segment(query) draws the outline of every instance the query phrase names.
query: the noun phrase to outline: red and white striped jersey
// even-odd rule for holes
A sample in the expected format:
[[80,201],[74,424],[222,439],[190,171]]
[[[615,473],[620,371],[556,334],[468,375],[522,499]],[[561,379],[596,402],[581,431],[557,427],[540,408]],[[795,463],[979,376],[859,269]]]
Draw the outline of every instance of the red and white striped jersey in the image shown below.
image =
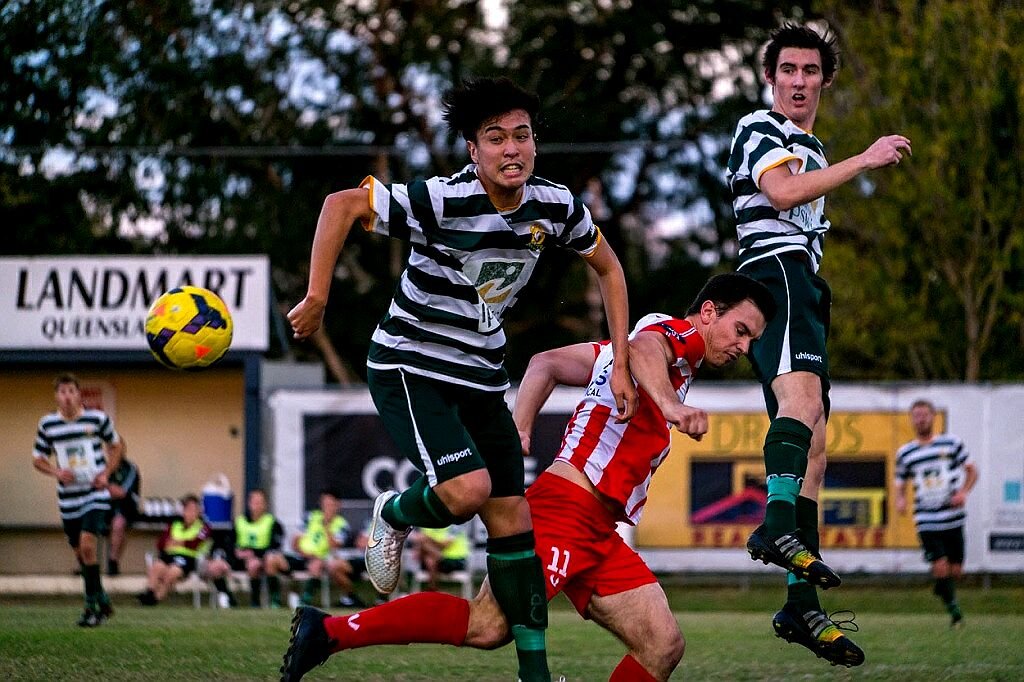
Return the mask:
[[[610,385],[610,373],[613,362],[612,344],[594,344],[596,356],[589,385],[566,428],[561,447],[556,459],[568,462],[585,474],[599,492],[621,504],[624,511],[622,520],[634,525],[638,522],[647,499],[651,478],[668,453],[670,444],[670,426],[649,395],[638,386],[638,407],[635,415],[628,423],[616,423],[616,408]],[[684,399],[695,372],[703,359],[705,350],[704,340],[690,322],[661,314],[649,314],[642,318],[633,329],[630,338],[642,331],[655,331],[663,334],[670,344],[675,357],[669,376],[680,400]]]

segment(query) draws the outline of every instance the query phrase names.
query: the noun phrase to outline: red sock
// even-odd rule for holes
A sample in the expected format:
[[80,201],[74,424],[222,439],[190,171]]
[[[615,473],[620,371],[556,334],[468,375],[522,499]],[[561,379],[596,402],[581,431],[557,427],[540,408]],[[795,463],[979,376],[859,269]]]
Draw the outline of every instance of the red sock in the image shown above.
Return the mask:
[[609,682],[658,682],[632,655],[626,655],[612,673]]
[[323,622],[329,636],[339,643],[332,652],[375,645],[423,643],[436,643],[462,646],[467,633],[469,621],[469,602],[450,594],[421,592],[414,594],[347,616],[329,617]]

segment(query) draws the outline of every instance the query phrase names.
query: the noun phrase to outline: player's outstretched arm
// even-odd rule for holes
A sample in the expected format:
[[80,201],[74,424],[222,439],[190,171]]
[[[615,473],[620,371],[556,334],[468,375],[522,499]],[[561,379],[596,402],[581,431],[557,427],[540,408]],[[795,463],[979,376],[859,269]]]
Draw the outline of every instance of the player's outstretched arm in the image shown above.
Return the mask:
[[529,441],[537,415],[557,384],[582,387],[587,385],[590,379],[595,357],[595,346],[591,343],[579,343],[546,351],[533,356],[517,391],[513,415],[523,446],[524,455],[529,453]]
[[784,164],[764,172],[759,179],[759,187],[776,210],[788,210],[819,198],[865,171],[898,164],[904,156],[912,153],[910,139],[900,135],[888,135],[880,138],[862,153],[821,169],[795,174]]
[[631,358],[632,373],[638,383],[651,398],[663,414],[664,418],[681,432],[699,441],[708,428],[707,414],[702,410],[684,405],[679,399],[669,377],[668,367],[676,359],[666,338],[660,332],[644,331],[637,334],[630,342],[632,347]]
[[369,220],[372,216],[368,189],[364,186],[331,194],[325,200],[318,220],[312,249],[308,287],[304,299],[287,314],[292,327],[294,338],[300,339],[306,338],[321,326],[325,307],[335,266],[353,223],[357,220]]
[[602,238],[596,249],[585,261],[597,274],[604,305],[609,332],[615,360],[611,375],[611,386],[618,412],[617,422],[629,421],[635,413],[637,402],[636,390],[630,372],[630,364],[628,334],[628,297],[623,271],[616,255],[606,241]]

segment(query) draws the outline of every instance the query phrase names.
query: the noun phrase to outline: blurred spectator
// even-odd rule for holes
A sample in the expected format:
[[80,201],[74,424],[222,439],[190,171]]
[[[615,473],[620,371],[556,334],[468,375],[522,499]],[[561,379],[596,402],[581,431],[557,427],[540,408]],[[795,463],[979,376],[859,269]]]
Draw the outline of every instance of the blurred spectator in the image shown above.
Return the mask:
[[108,489],[111,501],[109,547],[107,563],[107,574],[112,577],[120,574],[119,562],[127,542],[127,530],[133,525],[140,515],[139,509],[141,478],[137,465],[126,457],[126,443],[122,437],[122,448],[120,465],[108,475]]
[[292,540],[292,551],[283,555],[273,553],[267,567],[268,574],[289,573],[296,571],[306,571],[309,575],[300,599],[303,604],[312,604],[322,586],[322,577],[326,571],[332,581],[341,588],[343,602],[346,596],[352,599],[352,604],[357,604],[358,600],[352,593],[352,567],[348,560],[339,555],[339,550],[352,546],[353,538],[349,522],[340,514],[341,502],[333,492],[325,491],[320,494],[319,509],[308,512],[299,532]]
[[[147,570],[147,589],[137,597],[143,606],[154,606],[165,598],[174,586],[194,571],[199,570],[199,562],[207,557],[212,545],[212,529],[202,517],[199,499],[195,494],[188,494],[181,499],[181,518],[172,521],[157,543],[158,553]],[[232,605],[234,600],[229,591],[225,579],[227,573],[208,573],[219,593],[218,599],[222,605]]]
[[414,542],[416,555],[422,568],[428,575],[427,590],[436,591],[439,575],[465,570],[470,550],[468,535],[463,527],[452,525],[445,528],[437,529],[422,528],[417,530]]
[[259,608],[262,591],[261,586],[263,575],[267,573],[268,590],[272,605],[280,606],[280,585],[278,575],[265,571],[274,553],[280,553],[284,537],[283,527],[269,511],[266,494],[262,489],[254,489],[248,494],[246,513],[237,516],[234,522],[234,544],[223,558],[218,556],[210,560],[209,569],[210,574],[226,575],[233,570],[247,572],[250,584],[250,606]]

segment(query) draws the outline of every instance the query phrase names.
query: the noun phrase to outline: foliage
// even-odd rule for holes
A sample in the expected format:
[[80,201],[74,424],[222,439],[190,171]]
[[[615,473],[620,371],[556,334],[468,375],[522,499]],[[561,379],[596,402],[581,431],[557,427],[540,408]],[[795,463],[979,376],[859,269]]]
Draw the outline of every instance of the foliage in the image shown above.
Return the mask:
[[1024,28],[1024,12],[1017,3],[897,0],[885,3],[822,2],[822,11],[841,34],[845,65],[826,100],[820,125],[834,160],[863,151],[878,135],[899,132],[911,138],[915,153],[898,167],[872,172],[830,196],[834,236],[827,249],[825,270],[835,292],[833,357],[840,374],[852,377],[985,380],[1024,377],[1021,359],[1022,318],[1021,273],[1024,266],[1024,206],[1019,199],[1024,191],[1024,120],[1021,115],[1021,98],[1024,94],[1024,46],[1018,38]]

